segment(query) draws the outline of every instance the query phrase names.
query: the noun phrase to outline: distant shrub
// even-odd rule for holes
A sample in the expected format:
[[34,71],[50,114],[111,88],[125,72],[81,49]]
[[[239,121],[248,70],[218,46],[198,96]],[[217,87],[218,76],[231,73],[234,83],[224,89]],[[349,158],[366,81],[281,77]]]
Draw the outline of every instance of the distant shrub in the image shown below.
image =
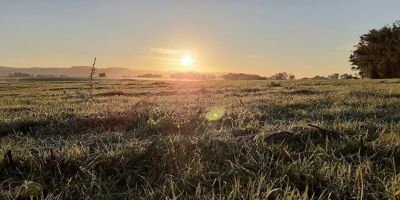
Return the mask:
[[104,77],[102,78],[106,77],[106,73],[102,72],[104,73],[99,73],[99,77]]
[[290,73],[284,72],[280,72],[282,73],[278,73],[271,76],[272,79],[277,80],[293,80],[295,79],[295,75],[294,75]]
[[14,72],[16,73],[11,73],[10,72],[9,77],[31,77],[32,75],[26,73],[20,72]]
[[336,80],[339,79],[340,75],[337,73],[335,73],[330,75],[329,74],[328,79]]
[[342,79],[360,79],[358,77],[348,74],[343,74],[339,77]]
[[35,76],[38,78],[57,78],[57,76],[55,75],[48,74],[50,75],[43,75],[39,74]]
[[311,79],[318,80],[324,80],[329,79],[327,77],[323,76],[315,75],[317,76],[315,76]]

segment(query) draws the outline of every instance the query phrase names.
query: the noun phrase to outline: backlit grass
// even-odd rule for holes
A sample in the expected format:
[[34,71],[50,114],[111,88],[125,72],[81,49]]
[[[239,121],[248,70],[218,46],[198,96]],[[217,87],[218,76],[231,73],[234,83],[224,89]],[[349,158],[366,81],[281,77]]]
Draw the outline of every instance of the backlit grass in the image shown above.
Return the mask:
[[0,80],[0,198],[14,199],[23,186],[32,185],[41,187],[36,197],[46,199],[302,199],[395,199],[400,198],[400,80],[284,81],[225,81],[189,82],[126,80],[102,80],[97,83],[93,101],[87,101],[87,82],[83,80],[9,80]]

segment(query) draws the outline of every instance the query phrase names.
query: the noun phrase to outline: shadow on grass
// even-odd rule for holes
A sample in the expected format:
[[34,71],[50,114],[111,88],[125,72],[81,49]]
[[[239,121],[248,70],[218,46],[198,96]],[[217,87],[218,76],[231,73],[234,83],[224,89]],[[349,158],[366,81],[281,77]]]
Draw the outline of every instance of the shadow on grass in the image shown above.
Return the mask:
[[301,89],[299,90],[295,90],[283,92],[283,94],[294,95],[310,95],[325,94],[329,92],[325,91],[320,91],[308,89]]
[[121,112],[116,112],[108,113],[103,116],[80,116],[73,113],[63,113],[59,115],[40,120],[26,119],[18,119],[18,121],[4,122],[0,122],[0,136],[5,136],[10,134],[35,135],[60,135],[64,136],[75,135],[86,133],[119,132],[124,132],[136,129],[146,135],[150,135],[154,134],[161,135],[192,135],[195,131],[197,127],[206,120],[199,116],[203,112],[201,108],[196,112],[180,113],[160,112],[150,106],[146,106],[136,109],[131,109]]
[[127,112],[125,113],[115,113],[102,117],[84,117],[71,114],[67,114],[40,120],[26,119],[19,119],[18,121],[6,122],[0,122],[0,136],[17,133],[18,134],[32,134],[61,135],[70,135],[91,132],[113,131],[128,130],[135,128],[140,123],[144,123],[145,119],[141,117],[135,112]]

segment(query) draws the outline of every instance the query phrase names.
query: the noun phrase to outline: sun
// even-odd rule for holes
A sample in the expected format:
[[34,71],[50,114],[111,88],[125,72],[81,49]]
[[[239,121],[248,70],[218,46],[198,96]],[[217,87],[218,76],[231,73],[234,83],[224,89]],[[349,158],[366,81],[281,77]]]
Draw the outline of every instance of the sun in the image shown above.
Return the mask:
[[192,65],[194,62],[193,58],[189,55],[185,55],[181,57],[180,60],[180,61],[183,66],[187,66],[187,67]]

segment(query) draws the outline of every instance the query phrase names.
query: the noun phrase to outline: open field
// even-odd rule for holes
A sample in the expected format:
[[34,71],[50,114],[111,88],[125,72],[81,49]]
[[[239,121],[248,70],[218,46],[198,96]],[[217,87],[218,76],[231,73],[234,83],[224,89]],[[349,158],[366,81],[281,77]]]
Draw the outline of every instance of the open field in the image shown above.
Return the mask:
[[47,199],[264,199],[308,199],[350,199],[400,199],[400,84],[400,80],[349,80],[327,81],[304,80],[298,81],[209,81],[205,82],[125,80],[99,80],[93,101],[87,101],[87,82],[82,80],[0,80],[0,198],[12,199],[24,181],[35,181],[43,189],[42,198]]

